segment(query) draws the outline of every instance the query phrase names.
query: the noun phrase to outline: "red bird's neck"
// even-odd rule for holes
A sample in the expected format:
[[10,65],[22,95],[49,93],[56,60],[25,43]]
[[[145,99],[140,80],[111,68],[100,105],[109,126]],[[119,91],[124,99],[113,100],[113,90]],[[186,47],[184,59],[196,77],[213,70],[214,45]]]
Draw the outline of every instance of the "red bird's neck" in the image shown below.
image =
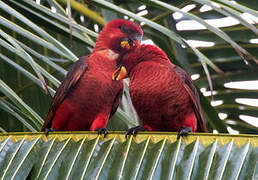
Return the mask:
[[138,64],[148,61],[162,64],[166,64],[168,63],[173,65],[170,61],[165,53],[159,48],[155,46],[151,45],[141,45],[133,51],[132,51],[126,55],[124,57],[122,61],[122,65],[124,65],[129,73],[131,72],[131,70],[135,68]]
[[106,47],[105,43],[103,41],[99,40],[98,40],[95,45],[93,51],[93,53],[104,50],[108,49],[110,48]]
[[93,53],[91,53],[95,55],[96,54],[100,56],[101,57],[103,57],[103,59],[107,59],[111,61],[115,61],[119,58],[119,54],[117,53],[116,53],[110,49],[104,49],[96,51]]
[[158,47],[153,45],[141,45],[139,49],[138,47],[137,53],[140,54],[140,55],[144,61],[148,60],[165,61],[169,61],[169,60],[165,52],[163,51]]

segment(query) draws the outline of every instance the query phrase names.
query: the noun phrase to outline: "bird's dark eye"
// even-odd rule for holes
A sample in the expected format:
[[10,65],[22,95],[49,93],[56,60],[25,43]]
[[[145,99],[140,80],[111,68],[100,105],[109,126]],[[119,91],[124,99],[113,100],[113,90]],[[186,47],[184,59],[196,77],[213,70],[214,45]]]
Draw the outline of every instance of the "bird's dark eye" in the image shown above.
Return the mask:
[[134,31],[131,29],[125,26],[119,26],[120,31],[126,34],[132,34]]

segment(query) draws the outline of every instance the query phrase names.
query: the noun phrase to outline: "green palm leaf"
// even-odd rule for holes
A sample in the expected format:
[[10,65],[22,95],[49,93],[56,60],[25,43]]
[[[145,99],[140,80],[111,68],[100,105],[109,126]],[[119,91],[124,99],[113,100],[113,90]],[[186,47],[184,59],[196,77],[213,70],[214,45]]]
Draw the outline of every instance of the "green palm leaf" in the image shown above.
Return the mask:
[[200,134],[190,135],[184,139],[176,140],[177,136],[175,133],[141,133],[135,137],[131,136],[127,140],[122,132],[111,133],[105,138],[91,132],[85,132],[69,133],[63,132],[61,133],[51,133],[47,138],[41,133],[7,133],[0,135],[0,174],[0,179],[14,179],[18,178],[31,179],[233,179],[254,179],[257,175],[257,163],[258,157],[257,140],[258,136],[238,135],[224,135]]

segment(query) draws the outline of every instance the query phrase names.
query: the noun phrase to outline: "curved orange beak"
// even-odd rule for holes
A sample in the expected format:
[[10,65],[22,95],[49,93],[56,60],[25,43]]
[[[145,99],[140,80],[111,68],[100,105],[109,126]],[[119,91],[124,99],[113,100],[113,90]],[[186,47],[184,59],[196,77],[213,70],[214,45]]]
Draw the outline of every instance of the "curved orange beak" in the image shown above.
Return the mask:
[[123,49],[127,49],[128,50],[134,47],[136,47],[140,46],[140,41],[136,40],[131,41],[129,40],[123,40],[125,41],[121,41],[120,45]]
[[113,72],[112,76],[112,80],[118,80],[116,81],[121,80],[127,77],[127,71],[125,67],[123,66],[122,66],[118,68]]

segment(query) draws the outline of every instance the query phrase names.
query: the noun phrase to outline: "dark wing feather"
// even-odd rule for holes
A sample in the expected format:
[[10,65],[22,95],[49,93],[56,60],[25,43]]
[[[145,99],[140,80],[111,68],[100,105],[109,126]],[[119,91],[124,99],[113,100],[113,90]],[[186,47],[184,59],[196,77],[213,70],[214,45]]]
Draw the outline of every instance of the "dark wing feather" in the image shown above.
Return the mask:
[[84,56],[74,63],[67,75],[57,90],[52,100],[51,106],[42,129],[42,131],[45,131],[46,128],[50,128],[51,126],[52,120],[54,116],[56,111],[60,105],[70,92],[72,91],[86,71],[87,69],[86,61],[88,57]]
[[115,113],[121,101],[121,100],[123,93],[123,88],[121,88],[119,92],[117,94],[114,101],[111,111],[109,118],[111,118]]
[[184,70],[177,66],[175,66],[174,69],[177,74],[182,78],[184,82],[184,86],[187,91],[189,94],[191,98],[193,103],[193,107],[195,114],[197,118],[197,131],[200,132],[207,132],[206,125],[205,125],[201,111],[199,97],[199,95],[191,79],[191,78]]

